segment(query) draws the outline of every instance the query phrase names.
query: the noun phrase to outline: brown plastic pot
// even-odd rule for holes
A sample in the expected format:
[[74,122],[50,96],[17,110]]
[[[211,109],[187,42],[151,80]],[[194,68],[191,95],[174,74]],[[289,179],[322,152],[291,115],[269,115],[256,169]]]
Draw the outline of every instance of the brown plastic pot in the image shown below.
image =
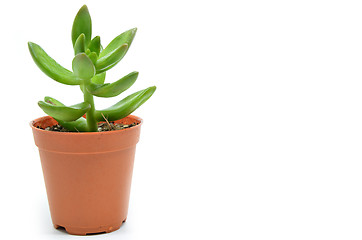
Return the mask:
[[131,115],[123,119],[116,121],[124,124],[139,123],[136,126],[118,131],[77,133],[45,131],[36,127],[44,128],[58,123],[49,116],[36,119],[30,123],[33,132],[35,143],[38,147],[43,171],[52,221],[55,228],[63,227],[69,234],[82,235],[116,231],[127,218],[130,191],[136,145],[139,140],[140,130],[142,119]]

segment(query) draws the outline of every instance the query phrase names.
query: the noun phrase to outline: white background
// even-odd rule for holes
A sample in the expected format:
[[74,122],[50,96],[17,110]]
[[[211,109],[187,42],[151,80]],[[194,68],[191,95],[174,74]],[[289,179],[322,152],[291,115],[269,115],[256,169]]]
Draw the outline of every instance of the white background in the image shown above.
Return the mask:
[[[126,57],[109,72],[107,80],[111,82],[132,71],[140,71],[138,81],[123,96],[153,85],[158,87],[154,96],[134,113],[145,120],[137,149],[128,220],[118,231],[108,234],[89,236],[89,239],[293,239],[362,239],[362,233],[362,104],[362,1],[309,0],[297,1],[234,1],[230,0],[208,1],[187,0],[179,1],[33,1],[7,1],[0,6],[1,132],[2,136],[0,178],[0,239],[81,239],[52,228],[38,153],[28,124],[31,120],[44,115],[36,102],[46,96],[52,96],[70,105],[83,101],[79,88],[60,84],[46,77],[34,64],[27,49],[27,40],[37,43],[62,65],[70,69],[73,55],[70,34],[73,19],[79,8],[86,2],[92,16],[94,36],[100,35],[104,47],[119,33],[138,26],[136,38]],[[118,98],[96,100],[97,107],[102,108],[114,103]]]

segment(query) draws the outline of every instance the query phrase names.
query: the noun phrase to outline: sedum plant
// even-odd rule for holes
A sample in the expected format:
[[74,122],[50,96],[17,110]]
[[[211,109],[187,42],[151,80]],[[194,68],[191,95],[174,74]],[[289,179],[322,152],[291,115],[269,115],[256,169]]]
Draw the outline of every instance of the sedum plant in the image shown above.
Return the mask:
[[[39,101],[38,104],[43,111],[55,119],[61,125],[65,128],[71,131],[88,132],[94,132],[98,131],[98,122],[105,121],[113,121],[124,118],[134,111],[151,97],[156,90],[155,86],[150,87],[132,94],[124,98],[117,103],[110,107],[102,110],[95,109],[94,102],[94,96],[99,97],[108,98],[117,96],[132,86],[138,76],[138,72],[132,72],[113,83],[105,83],[106,71],[115,66],[125,55],[130,47],[137,30],[136,28],[131,29],[119,35],[115,38],[103,49],[99,36],[92,38],[92,27],[91,18],[87,7],[85,4],[77,14],[74,20],[71,36],[75,56],[72,62],[72,71],[65,68],[60,65],[54,60],[38,45],[28,41],[28,46],[32,57],[37,66],[49,77],[60,83],[68,85],[79,85],[84,97],[84,102],[70,106],[66,106],[59,101],[51,97],[45,97],[44,101]],[[82,117],[86,114],[86,118]]]

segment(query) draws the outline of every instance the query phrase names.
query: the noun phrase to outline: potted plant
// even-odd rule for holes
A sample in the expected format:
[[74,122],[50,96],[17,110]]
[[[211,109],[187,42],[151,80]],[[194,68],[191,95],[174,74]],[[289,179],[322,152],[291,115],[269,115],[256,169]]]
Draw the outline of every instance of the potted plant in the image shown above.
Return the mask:
[[75,57],[72,62],[72,71],[65,69],[54,60],[37,44],[30,42],[28,44],[32,58],[39,68],[49,77],[63,84],[72,85],[79,85],[84,97],[83,102],[70,106],[66,106],[54,98],[48,97],[37,103],[48,116],[39,118],[30,123],[34,136],[35,143],[39,149],[40,156],[52,220],[55,228],[63,227],[69,234],[83,235],[117,230],[127,218],[128,205],[136,144],[139,139],[140,130],[142,119],[135,116],[129,115],[151,97],[157,87],[153,86],[127,96],[111,107],[101,110],[95,109],[94,96],[107,98],[116,96],[128,89],[136,80],[139,72],[133,72],[112,83],[105,83],[106,71],[115,66],[124,56],[130,47],[136,32],[136,28],[128,30],[115,38],[103,49],[99,36],[92,38],[92,23],[86,4],[77,13],[74,21],[71,34]]

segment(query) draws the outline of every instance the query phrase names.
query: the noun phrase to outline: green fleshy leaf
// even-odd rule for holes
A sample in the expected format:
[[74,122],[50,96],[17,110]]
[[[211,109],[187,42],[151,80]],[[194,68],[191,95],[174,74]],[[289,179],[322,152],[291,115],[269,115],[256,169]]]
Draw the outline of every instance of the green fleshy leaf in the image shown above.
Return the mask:
[[85,36],[82,32],[82,34],[80,34],[76,41],[74,45],[74,52],[76,56],[78,53],[82,53],[85,52]]
[[[79,132],[84,132],[88,131],[87,126],[87,124],[86,120],[82,117],[80,117],[80,118],[74,121],[67,122],[54,118],[59,124],[65,128],[70,131]],[[65,106],[64,104],[57,100],[51,97],[45,97],[44,100],[47,103],[57,106]]]
[[69,85],[79,85],[80,83],[74,74],[60,65],[53,59],[38,45],[34,43],[30,42],[28,42],[28,44],[29,50],[34,61],[39,68],[48,76],[58,82]]
[[104,50],[100,53],[99,57],[101,58],[106,57],[106,56],[111,54],[122,46],[122,45],[127,44],[129,49],[137,31],[137,28],[133,28],[119,35],[110,42]]
[[105,81],[106,76],[106,72],[101,72],[103,73],[97,74],[91,79],[92,84],[93,83],[96,84],[103,84]]
[[59,124],[70,131],[77,132],[87,132],[88,130],[86,119],[82,118],[80,118],[74,121],[69,122],[65,122],[57,119],[55,119]]
[[127,97],[123,99],[114,105],[106,109],[97,111],[95,113],[95,118],[99,121],[104,121],[103,115],[108,121],[113,121],[124,118],[130,114],[134,111],[150,98],[155,91],[157,87],[153,86],[146,89],[142,90],[130,95]]
[[[109,54],[102,57],[101,56],[99,57],[95,66],[96,66],[97,73],[100,73],[106,71],[110,69],[118,63],[125,55],[128,49],[128,45],[126,44],[124,44],[120,46],[120,47],[113,51]],[[103,53],[102,51],[101,54]]]
[[100,53],[101,49],[100,37],[98,36],[97,36],[93,38],[90,43],[88,48],[89,48],[91,52],[95,52],[97,55],[97,57]]
[[91,60],[94,66],[95,64],[96,66],[97,59],[98,57],[96,53],[94,52],[92,52],[86,55],[91,59]]
[[73,46],[74,46],[76,41],[79,36],[82,32],[85,36],[85,42],[86,46],[88,46],[91,40],[92,28],[92,24],[90,15],[88,9],[86,5],[83,5],[78,12],[74,20],[72,30],[72,34],[71,34]]
[[57,105],[54,105],[54,104],[42,101],[39,101],[38,104],[43,111],[50,116],[58,120],[64,121],[67,122],[74,121],[83,116],[90,108],[91,107],[89,103],[85,102],[80,103],[69,107],[62,105],[61,106],[58,101]]
[[84,53],[79,53],[81,54],[77,54],[74,58],[72,64],[73,71],[75,76],[79,77],[78,78],[87,80],[92,78],[95,74],[95,68],[90,58]]
[[113,83],[109,84],[90,84],[87,89],[93,95],[99,97],[106,97],[106,98],[110,97],[114,97],[118,95],[126,90],[134,84],[134,83],[137,79],[139,73],[137,72],[132,72],[119,80]]
[[110,42],[105,49],[102,50],[99,55],[99,58],[96,65],[97,73],[99,73],[108,70],[114,66],[124,57],[128,50],[131,45],[137,31],[137,28],[133,28],[119,35]]

